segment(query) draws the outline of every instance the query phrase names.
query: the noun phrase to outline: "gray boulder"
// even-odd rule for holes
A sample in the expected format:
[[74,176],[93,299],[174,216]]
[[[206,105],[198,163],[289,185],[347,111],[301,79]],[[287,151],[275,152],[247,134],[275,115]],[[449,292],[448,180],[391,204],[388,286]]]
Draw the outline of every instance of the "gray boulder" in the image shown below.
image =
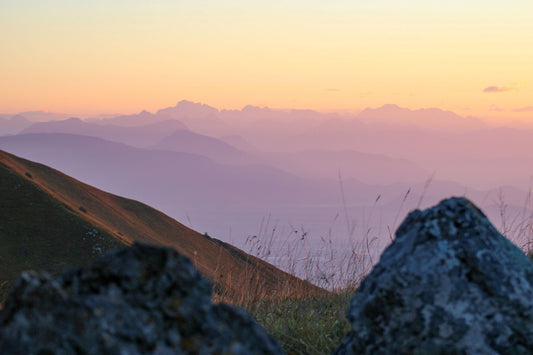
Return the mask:
[[135,244],[131,247],[113,252],[99,259],[87,268],[69,271],[55,278],[31,272],[23,274],[10,294],[0,315],[0,354],[231,354],[281,354],[281,348],[248,314],[232,306],[212,304],[210,299],[211,291],[209,283],[199,275],[189,260],[172,249]]
[[397,231],[396,238],[383,254],[379,262],[365,279],[351,302],[347,316],[352,325],[352,329],[335,353],[339,354],[533,354],[533,263],[516,247],[496,230],[480,210],[464,198],[454,198],[443,201],[435,207],[424,211],[415,211],[410,214]]

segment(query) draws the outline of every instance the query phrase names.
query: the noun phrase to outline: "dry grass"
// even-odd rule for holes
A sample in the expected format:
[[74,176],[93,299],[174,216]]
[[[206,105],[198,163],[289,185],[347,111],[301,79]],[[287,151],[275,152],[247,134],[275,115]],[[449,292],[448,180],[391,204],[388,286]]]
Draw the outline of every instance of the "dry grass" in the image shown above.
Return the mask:
[[360,231],[352,221],[347,222],[350,243],[347,248],[339,250],[334,240],[334,233],[331,229],[326,238],[321,238],[318,244],[313,244],[305,230],[293,228],[284,235],[280,235],[275,226],[270,225],[270,220],[265,218],[259,235],[250,236],[246,241],[247,253],[267,261],[275,255],[279,256],[276,266],[328,291],[312,292],[303,287],[289,291],[289,285],[283,288],[286,292],[274,294],[265,291],[252,266],[244,272],[248,281],[235,295],[222,289],[215,293],[214,301],[230,303],[244,308],[280,342],[287,354],[329,354],[338,346],[351,327],[345,317],[349,303],[361,281],[372,268],[375,260],[371,256],[371,250],[377,238],[369,228],[361,228],[365,233],[362,239],[357,239],[355,234]]
[[[216,290],[212,299],[216,302],[225,302],[244,308],[271,334],[278,340],[287,354],[327,354],[335,349],[350,328],[345,316],[350,301],[360,280],[370,269],[369,259],[352,252],[352,257],[342,260],[343,266],[344,278],[353,277],[351,282],[340,287],[333,274],[324,273],[324,268],[335,261],[324,256],[334,257],[333,242],[328,241],[320,252],[302,259],[299,250],[305,249],[306,243],[299,233],[292,233],[290,240],[286,240],[284,259],[288,268],[295,272],[302,267],[307,279],[329,286],[327,291],[300,287],[295,289],[292,284],[282,288],[286,292],[271,293],[264,289],[264,285],[251,266],[244,271],[246,282],[237,294],[224,290]],[[251,249],[258,256],[265,256],[273,252],[273,248],[276,243],[275,239],[270,233],[268,238],[263,240],[256,236],[250,238],[248,244]]]
[[519,212],[513,215],[508,212],[508,206],[505,200],[504,194],[500,191],[498,198],[498,204],[500,219],[499,231],[522,250],[531,258],[533,258],[533,193],[531,188],[526,195],[522,206]]
[[[252,236],[247,240],[248,252],[267,261],[276,252],[283,252],[282,262],[277,265],[282,268],[328,290],[328,294],[320,296],[303,293],[288,295],[279,294],[275,298],[250,281],[250,288],[243,288],[235,299],[227,295],[221,300],[244,307],[277,339],[288,354],[322,354],[331,353],[341,342],[350,327],[345,315],[351,299],[356,291],[359,284],[372,268],[374,264],[370,251],[377,237],[368,230],[360,240],[356,241],[354,236],[356,229],[351,222],[347,222],[347,229],[353,233],[350,237],[350,252],[339,259],[331,231],[327,239],[322,239],[320,247],[312,249],[307,234],[303,229],[293,229],[279,240],[276,227],[270,226],[266,218],[262,230],[261,236]],[[501,233],[516,244],[532,258],[533,242],[533,201],[531,191],[525,198],[524,208],[518,215],[512,215],[507,211],[504,196],[500,196]],[[396,221],[393,227],[388,228],[390,241],[394,240],[391,231],[397,228]],[[404,202],[410,194],[410,190],[404,195]],[[249,275],[254,275],[250,269]]]

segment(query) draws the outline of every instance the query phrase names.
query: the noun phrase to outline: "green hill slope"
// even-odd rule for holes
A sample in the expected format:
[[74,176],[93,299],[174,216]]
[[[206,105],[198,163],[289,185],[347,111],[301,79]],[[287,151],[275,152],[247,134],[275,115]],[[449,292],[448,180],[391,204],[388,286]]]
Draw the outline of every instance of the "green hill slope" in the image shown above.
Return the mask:
[[28,269],[42,270],[54,273],[69,265],[82,265],[109,249],[137,241],[166,245],[189,257],[200,271],[213,282],[217,291],[224,294],[226,300],[238,303],[244,293],[259,293],[263,295],[287,295],[304,293],[321,294],[323,290],[290,275],[261,260],[227,244],[200,234],[188,228],[162,213],[142,203],[107,193],[80,182],[46,166],[28,161],[0,150],[0,264],[0,285],[7,286],[22,271]]
[[62,270],[69,265],[83,265],[108,250],[125,244],[93,223],[83,218],[70,207],[49,195],[31,181],[31,173],[24,177],[19,175],[4,164],[0,162],[0,246],[0,281],[5,289],[23,270],[34,269],[55,273]]

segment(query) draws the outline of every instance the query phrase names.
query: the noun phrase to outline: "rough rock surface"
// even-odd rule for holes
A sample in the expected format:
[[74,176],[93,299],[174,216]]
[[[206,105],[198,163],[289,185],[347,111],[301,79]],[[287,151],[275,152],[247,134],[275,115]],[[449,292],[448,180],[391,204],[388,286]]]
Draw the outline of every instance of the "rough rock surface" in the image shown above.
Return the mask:
[[362,283],[351,303],[347,316],[352,325],[352,329],[335,353],[340,354],[533,354],[533,263],[516,247],[499,233],[476,207],[464,198],[453,198],[444,201],[435,207],[424,211],[415,211],[410,214],[397,231],[396,238],[383,254],[378,264]]
[[107,254],[87,268],[69,271],[55,278],[34,273],[24,273],[8,297],[4,309],[0,314],[0,354],[237,354],[281,354],[281,348],[248,314],[232,306],[212,304],[210,300],[210,285],[198,273],[188,259],[172,249],[136,244],[131,247]]

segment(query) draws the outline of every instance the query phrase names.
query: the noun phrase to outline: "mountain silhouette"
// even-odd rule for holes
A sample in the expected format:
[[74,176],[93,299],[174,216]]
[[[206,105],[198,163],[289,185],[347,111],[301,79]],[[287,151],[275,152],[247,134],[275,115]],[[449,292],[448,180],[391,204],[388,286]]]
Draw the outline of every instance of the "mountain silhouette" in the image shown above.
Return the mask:
[[487,128],[487,125],[479,119],[471,117],[462,117],[450,111],[446,111],[436,108],[413,110],[402,108],[396,105],[388,104],[375,109],[369,108],[365,109],[357,115],[357,119],[367,123],[406,126],[412,126],[426,129],[437,130],[448,130],[452,131],[463,130],[470,130]]
[[153,149],[166,150],[171,151],[192,153],[204,156],[220,162],[238,162],[251,161],[252,159],[247,153],[242,151],[223,141],[215,138],[195,133],[188,130],[177,130],[173,133],[149,148]]
[[5,135],[13,134],[17,134],[27,127],[33,123],[31,121],[27,120],[24,116],[20,115],[15,115],[10,117],[0,117],[0,136]]
[[35,123],[21,131],[20,134],[39,133],[64,133],[81,135],[95,137],[126,144],[137,147],[143,147],[155,144],[165,137],[177,130],[186,130],[187,128],[184,124],[176,120],[169,120],[161,121],[140,126],[123,126],[117,125],[92,123],[84,121],[78,118],[71,118],[66,120]]

